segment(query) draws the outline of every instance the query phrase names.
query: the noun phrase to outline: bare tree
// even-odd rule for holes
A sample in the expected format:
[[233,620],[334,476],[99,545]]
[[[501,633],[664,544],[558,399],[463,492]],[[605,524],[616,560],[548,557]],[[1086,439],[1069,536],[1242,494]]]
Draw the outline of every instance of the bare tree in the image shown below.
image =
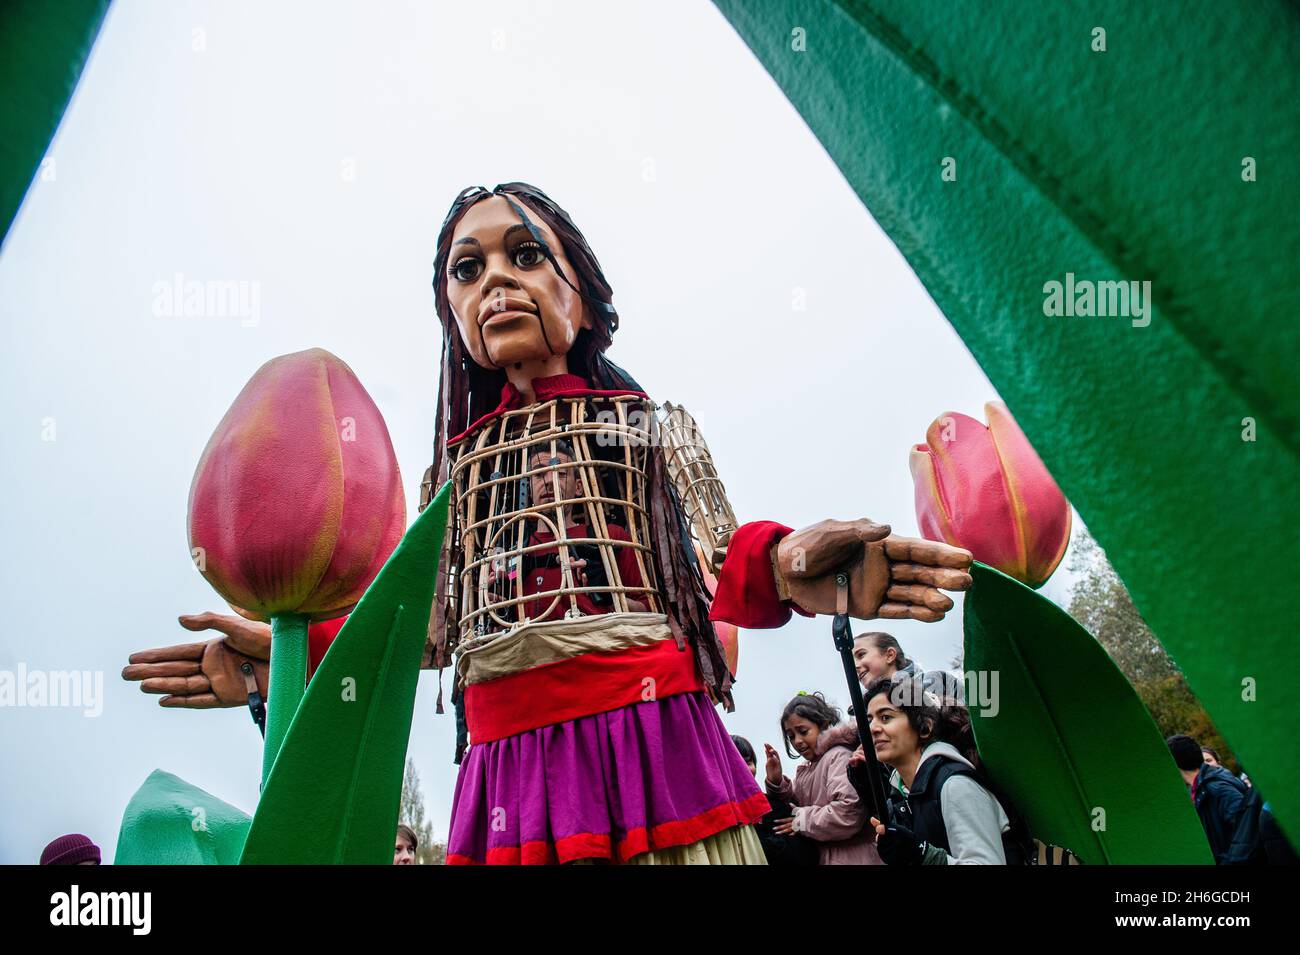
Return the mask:
[[1163,735],[1185,734],[1214,749],[1224,763],[1235,766],[1235,759],[1202,705],[1192,692],[1180,670],[1142,618],[1126,589],[1099,546],[1084,529],[1080,528],[1075,537],[1070,569],[1078,576],[1071,592],[1069,611],[1100,643],[1137,691]]
[[1107,560],[1103,551],[1085,530],[1081,529],[1076,534],[1070,568],[1078,577],[1071,593],[1069,613],[1096,637],[1129,680],[1136,685],[1149,680],[1158,680],[1177,675],[1179,671],[1135,607],[1124,585]]
[[408,755],[403,778],[399,812],[399,822],[407,824],[416,834],[418,839],[417,864],[445,864],[446,845],[435,842],[433,825],[427,818],[417,770],[412,759]]

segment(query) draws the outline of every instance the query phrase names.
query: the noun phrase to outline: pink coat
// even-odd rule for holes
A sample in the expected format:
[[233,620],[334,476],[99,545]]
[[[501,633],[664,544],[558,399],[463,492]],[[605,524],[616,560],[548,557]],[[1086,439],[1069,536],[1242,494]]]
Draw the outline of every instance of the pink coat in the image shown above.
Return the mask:
[[847,776],[849,758],[858,745],[856,726],[844,724],[822,731],[815,747],[816,757],[811,761],[805,760],[798,766],[793,783],[784,776],[779,787],[766,784],[769,791],[784,798],[794,806],[796,831],[818,842],[821,865],[876,865],[882,863],[874,844],[874,834],[870,829],[868,816]]

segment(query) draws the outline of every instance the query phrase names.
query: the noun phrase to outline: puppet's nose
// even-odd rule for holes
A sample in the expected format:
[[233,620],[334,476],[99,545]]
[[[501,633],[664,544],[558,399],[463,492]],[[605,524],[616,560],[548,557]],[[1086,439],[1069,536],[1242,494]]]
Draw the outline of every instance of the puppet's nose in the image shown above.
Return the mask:
[[508,272],[499,266],[491,266],[486,273],[482,289],[483,298],[487,299],[505,294],[505,290],[518,290],[520,286],[515,278]]

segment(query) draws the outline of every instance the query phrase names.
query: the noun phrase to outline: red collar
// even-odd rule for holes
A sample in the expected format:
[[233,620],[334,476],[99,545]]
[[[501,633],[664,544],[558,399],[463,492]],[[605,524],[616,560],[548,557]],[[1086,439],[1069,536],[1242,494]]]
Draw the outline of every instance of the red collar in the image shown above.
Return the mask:
[[[590,390],[589,383],[581,376],[566,373],[558,375],[532,379],[532,386],[537,401],[545,401],[558,396],[562,393],[578,391],[585,392]],[[512,383],[508,381],[502,389],[501,404],[496,411],[510,410],[521,405],[521,395]]]
[[[566,373],[558,375],[532,379],[532,383],[536,403],[564,397],[632,395],[643,398],[649,398],[645,393],[630,389],[600,390],[592,389],[586,379],[581,376]],[[470,424],[463,432],[448,439],[447,446],[452,446],[483,424],[501,414],[522,406],[522,395],[508,380],[502,390],[500,403],[497,408]]]

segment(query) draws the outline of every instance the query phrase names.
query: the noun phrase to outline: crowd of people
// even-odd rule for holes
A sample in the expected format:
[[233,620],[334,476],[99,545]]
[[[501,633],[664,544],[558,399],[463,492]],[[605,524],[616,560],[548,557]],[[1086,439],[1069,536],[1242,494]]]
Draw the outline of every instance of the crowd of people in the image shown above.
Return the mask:
[[[949,672],[920,670],[891,634],[871,631],[856,637],[852,654],[863,693],[874,758],[863,752],[855,721],[849,721],[819,692],[797,694],[780,714],[780,737],[787,757],[799,761],[793,779],[784,774],[779,752],[770,742],[764,745],[764,783],[771,810],[757,826],[768,864],[793,865],[891,864],[898,865],[1025,864],[1053,859],[1049,848],[1037,844],[1014,806],[982,770],[960,682]],[[1223,766],[1216,752],[1183,734],[1166,740],[1218,864],[1300,864],[1258,789]],[[42,853],[41,864],[100,864],[100,849],[84,835],[70,834],[54,839]],[[419,840],[410,825],[398,824],[393,864],[415,865]],[[870,814],[871,773],[879,773],[886,797],[885,819]],[[756,778],[760,762],[750,741],[733,735],[734,744]]]
[[[855,721],[844,722],[840,712],[819,693],[798,693],[781,712],[780,733],[787,756],[800,761],[792,779],[783,773],[779,752],[769,743],[764,746],[764,784],[772,809],[758,827],[769,864],[1001,865],[1076,861],[1069,852],[1037,843],[1014,805],[982,770],[960,684],[951,673],[921,671],[890,633],[872,632],[855,638],[853,656],[863,695],[874,760],[862,750]],[[1221,765],[1217,753],[1184,735],[1169,738],[1169,749],[1184,779],[1217,864],[1296,864],[1297,858],[1256,789]],[[884,819],[872,815],[871,772],[880,774],[885,796]],[[731,738],[756,777],[760,765],[753,745],[741,736]]]

